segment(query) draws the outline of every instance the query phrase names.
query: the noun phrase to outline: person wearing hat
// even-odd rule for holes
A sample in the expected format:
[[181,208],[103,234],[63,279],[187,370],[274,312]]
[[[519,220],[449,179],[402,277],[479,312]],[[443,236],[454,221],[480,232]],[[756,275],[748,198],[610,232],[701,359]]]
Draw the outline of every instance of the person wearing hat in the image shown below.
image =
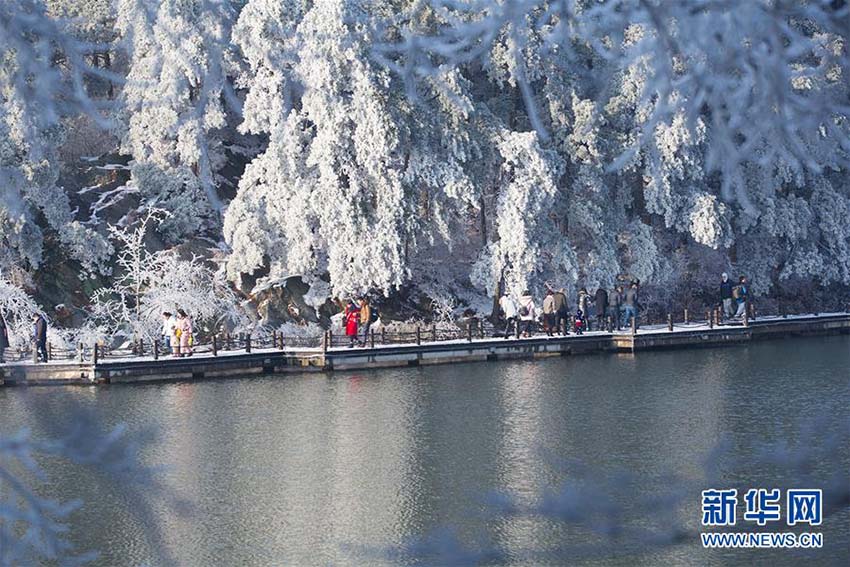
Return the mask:
[[722,304],[724,318],[728,319],[733,317],[735,310],[733,307],[733,285],[727,273],[723,272],[722,275],[720,287],[720,297]]

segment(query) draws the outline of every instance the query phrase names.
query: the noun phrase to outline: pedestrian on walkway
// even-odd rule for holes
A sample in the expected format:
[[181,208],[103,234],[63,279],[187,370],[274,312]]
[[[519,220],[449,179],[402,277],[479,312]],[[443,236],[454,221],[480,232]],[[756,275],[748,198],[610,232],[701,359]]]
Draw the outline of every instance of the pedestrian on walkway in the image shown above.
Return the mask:
[[373,321],[373,313],[372,308],[366,297],[359,299],[360,308],[359,309],[359,319],[360,327],[363,331],[362,335],[363,338],[360,344],[365,347],[369,337],[370,328]]
[[743,275],[739,277],[739,283],[733,289],[733,297],[737,303],[737,310],[733,318],[740,318],[742,319],[748,306],[748,300],[749,298],[747,278]]
[[349,348],[354,348],[358,335],[358,326],[360,318],[360,311],[358,307],[354,302],[350,300],[348,305],[346,308],[343,323],[345,327],[345,333],[349,340]]
[[179,354],[181,357],[192,356],[193,352],[194,337],[193,328],[193,321],[183,309],[178,309],[177,312],[178,316],[177,320],[177,324],[180,331],[179,342]]
[[519,300],[519,313],[521,324],[521,332],[524,337],[530,337],[534,330],[533,328],[537,313],[533,298],[528,290],[525,290]]
[[552,289],[547,289],[543,304],[543,324],[544,330],[550,338],[553,334],[553,329],[555,325],[556,312],[554,299]]
[[726,272],[722,273],[720,288],[719,288],[723,314],[725,319],[732,318],[735,313],[735,309],[733,307],[733,285]]
[[585,315],[582,310],[577,310],[575,318],[574,327],[575,333],[578,335],[582,335],[587,328]]
[[609,295],[609,315],[612,320],[617,331],[621,329],[621,317],[622,294],[623,290],[622,286],[618,285],[612,291]]
[[608,311],[608,307],[609,295],[606,289],[600,285],[600,287],[596,290],[594,298],[594,303],[596,311],[596,317],[598,322],[597,331],[605,330],[605,321]]
[[634,319],[635,329],[638,325],[638,310],[639,302],[638,285],[637,281],[633,281],[624,294],[623,302],[624,318],[623,325],[628,327],[631,323],[631,320]]
[[587,288],[582,287],[579,291],[577,301],[577,307],[584,315],[586,317],[589,311],[588,312],[590,297],[586,289]]
[[7,325],[2,313],[0,313],[0,364],[5,363],[5,349],[9,347],[10,343],[8,333]]
[[555,328],[565,335],[569,334],[569,314],[568,301],[563,287],[553,293],[554,304],[555,308]]
[[163,320],[163,324],[161,332],[165,347],[167,352],[171,347],[171,339],[177,324],[177,319],[170,311],[164,311],[162,314]]
[[37,313],[33,315],[34,329],[34,335],[33,335],[36,351],[36,360],[42,362],[48,362],[48,355],[46,346],[47,342],[47,323],[45,318]]
[[500,299],[499,303],[505,322],[505,329],[504,338],[506,339],[513,335],[511,334],[518,331],[518,309],[516,303],[511,295],[506,291]]

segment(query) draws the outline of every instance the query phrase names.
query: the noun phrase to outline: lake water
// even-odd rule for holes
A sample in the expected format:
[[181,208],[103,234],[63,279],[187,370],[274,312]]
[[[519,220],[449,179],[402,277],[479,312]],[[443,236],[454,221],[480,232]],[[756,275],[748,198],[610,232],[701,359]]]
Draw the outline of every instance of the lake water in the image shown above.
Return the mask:
[[[850,336],[756,343],[745,347],[472,364],[353,373],[311,374],[188,383],[72,388],[0,388],[0,437],[27,426],[40,437],[76,407],[97,409],[107,426],[125,422],[131,432],[155,427],[160,436],[143,450],[146,463],[168,465],[161,478],[166,489],[193,505],[189,513],[163,498],[135,499],[126,489],[76,466],[52,459],[43,461],[49,480],[39,491],[62,500],[81,498],[85,505],[72,515],[70,538],[78,548],[102,552],[95,565],[317,565],[490,563],[516,565],[801,564],[850,564],[850,511],[846,499],[829,506],[821,527],[825,547],[815,551],[704,550],[700,543],[700,491],[707,488],[737,488],[741,497],[748,488],[844,488],[850,464]],[[738,522],[738,531],[756,531],[756,524]]]

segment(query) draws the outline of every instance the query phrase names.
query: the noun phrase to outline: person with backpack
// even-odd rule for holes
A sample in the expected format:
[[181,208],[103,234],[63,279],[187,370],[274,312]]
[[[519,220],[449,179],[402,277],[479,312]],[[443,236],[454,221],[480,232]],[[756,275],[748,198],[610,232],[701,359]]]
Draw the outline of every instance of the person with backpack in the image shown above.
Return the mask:
[[555,328],[565,335],[569,335],[569,314],[568,301],[564,289],[562,288],[557,291],[553,292],[553,297],[555,312]]
[[737,310],[733,318],[743,318],[748,305],[748,293],[747,278],[743,275],[739,277],[739,283],[733,289],[733,298],[737,303]]
[[180,332],[179,335],[179,344],[178,353],[180,357],[192,356],[194,343],[193,322],[190,316],[182,309],[177,309],[177,325]]
[[505,322],[505,329],[504,338],[507,339],[511,336],[512,332],[517,332],[519,323],[517,319],[518,313],[518,309],[516,303],[509,293],[505,292],[500,299],[499,303]]
[[519,300],[519,315],[521,323],[521,332],[524,337],[530,337],[533,331],[533,327],[536,316],[536,309],[533,298],[529,291],[525,290]]
[[733,305],[733,285],[726,272],[722,273],[720,288],[719,289],[722,306],[723,316],[727,319],[732,318],[735,312]]
[[598,325],[597,331],[604,330],[606,329],[605,320],[608,310],[609,295],[605,287],[599,286],[595,293],[594,300]]
[[368,300],[364,297],[359,299],[360,308],[359,310],[360,316],[359,320],[360,326],[363,330],[363,338],[361,342],[361,346],[366,346],[369,336],[371,324],[377,320],[377,310],[373,309]]

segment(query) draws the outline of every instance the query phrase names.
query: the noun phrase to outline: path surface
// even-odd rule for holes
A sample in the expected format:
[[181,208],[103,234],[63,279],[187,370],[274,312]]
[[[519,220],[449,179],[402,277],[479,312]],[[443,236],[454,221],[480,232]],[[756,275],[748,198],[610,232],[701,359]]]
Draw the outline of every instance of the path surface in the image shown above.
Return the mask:
[[43,364],[20,362],[0,367],[0,385],[81,384],[203,379],[217,377],[237,377],[261,374],[349,369],[363,369],[523,358],[535,358],[589,353],[632,352],[657,349],[686,348],[743,344],[756,339],[805,335],[850,334],[850,313],[828,313],[816,315],[760,318],[746,326],[739,324],[711,326],[703,322],[677,323],[672,331],[665,325],[647,325],[633,333],[629,330],[610,332],[590,331],[581,335],[555,336],[537,335],[526,338],[480,338],[414,342],[360,347],[307,348],[299,347],[279,349],[265,348],[220,351],[216,354],[202,353],[183,358],[143,356],[103,357],[98,362],[54,361]]

